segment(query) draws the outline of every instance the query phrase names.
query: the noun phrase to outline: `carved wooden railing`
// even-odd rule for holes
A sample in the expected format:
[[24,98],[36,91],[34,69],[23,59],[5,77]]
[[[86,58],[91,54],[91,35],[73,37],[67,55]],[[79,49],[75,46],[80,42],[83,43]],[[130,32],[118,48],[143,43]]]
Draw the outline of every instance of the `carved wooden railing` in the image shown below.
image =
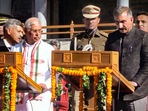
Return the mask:
[[[45,31],[41,34],[54,35],[63,35],[61,34],[65,35],[63,34],[69,35],[70,38],[73,38],[73,35],[77,33],[79,33],[85,30],[85,25],[83,24],[74,24],[74,23],[72,20],[71,23],[68,25],[56,25],[44,26],[41,28],[46,29],[48,30],[46,31]],[[99,30],[103,31],[107,33],[114,32],[112,31],[116,30],[116,28],[115,23],[100,23],[98,24]],[[3,34],[3,30],[2,32],[3,27],[1,25],[0,27],[0,36],[4,35]]]
[[[43,32],[43,34],[55,35],[64,34],[69,34],[70,36],[70,38],[72,38],[74,34],[79,33],[85,30],[85,25],[83,24],[74,24],[74,23],[72,20],[70,25],[58,25],[44,26],[41,28],[46,29],[47,29],[47,32]],[[98,24],[99,30],[103,31],[107,33],[109,33],[115,30],[116,30],[116,28],[115,23],[100,23]],[[65,31],[61,31],[60,29],[65,29]],[[57,30],[54,30],[55,29]]]

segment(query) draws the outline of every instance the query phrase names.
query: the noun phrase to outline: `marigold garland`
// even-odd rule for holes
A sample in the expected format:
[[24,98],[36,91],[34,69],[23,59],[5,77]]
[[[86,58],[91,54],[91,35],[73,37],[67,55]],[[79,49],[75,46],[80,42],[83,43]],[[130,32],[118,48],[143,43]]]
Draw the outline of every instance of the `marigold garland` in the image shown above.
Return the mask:
[[56,96],[56,71],[58,70],[54,69],[57,67],[52,67],[52,76],[51,80],[52,94],[52,100],[54,103]]
[[15,111],[16,107],[16,94],[17,80],[17,70],[12,67],[9,67],[9,69],[11,73],[11,98],[10,107],[11,105],[10,111]]
[[[105,91],[104,94],[106,91],[105,97],[106,99],[104,101],[105,106],[106,106],[105,110],[110,111],[111,111],[112,99],[112,74],[111,76],[112,70],[110,68],[106,67],[107,68],[98,69],[97,67],[85,66],[83,68],[77,69],[69,69],[53,66],[52,67],[52,80],[51,84],[52,88],[52,100],[54,101],[56,97],[56,72],[59,72],[65,75],[74,76],[79,76],[81,77],[85,75],[86,73],[89,76],[96,76],[102,74],[100,73],[104,73],[106,76],[105,75],[106,79],[105,78],[103,82],[105,82],[106,88],[105,87]],[[80,104],[79,109],[80,109],[84,108],[82,107],[83,101],[83,93],[81,90],[80,95],[80,102],[81,106]],[[82,85],[82,77],[80,80],[80,85]],[[94,81],[95,85],[97,84],[95,83],[98,83],[100,80],[97,82],[97,80]],[[95,101],[99,96],[99,95],[95,97]],[[100,103],[96,103],[94,104],[98,104]],[[102,91],[101,89],[100,91]],[[104,107],[103,105],[102,107]],[[82,87],[81,88],[82,90]]]
[[11,66],[10,67],[0,68],[0,74],[3,74],[3,82],[4,88],[2,90],[2,102],[3,100],[2,105],[2,111],[15,111],[16,109],[16,89],[17,85],[16,87],[17,81],[17,70],[15,69]]
[[106,100],[107,107],[107,111],[111,111],[112,101],[112,75],[110,73],[112,72],[108,72],[106,73],[107,75],[107,83],[106,81],[107,87],[107,92],[106,90],[107,94],[107,102]]

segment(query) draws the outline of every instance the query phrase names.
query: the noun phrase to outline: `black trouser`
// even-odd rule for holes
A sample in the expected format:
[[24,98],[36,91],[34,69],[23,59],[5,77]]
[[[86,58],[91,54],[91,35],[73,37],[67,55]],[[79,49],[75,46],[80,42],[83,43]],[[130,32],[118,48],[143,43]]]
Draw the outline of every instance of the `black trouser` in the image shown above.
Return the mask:
[[114,95],[113,93],[113,98],[112,111],[135,111],[134,102],[129,102],[123,101],[123,95],[125,94],[120,94],[119,98],[116,93]]

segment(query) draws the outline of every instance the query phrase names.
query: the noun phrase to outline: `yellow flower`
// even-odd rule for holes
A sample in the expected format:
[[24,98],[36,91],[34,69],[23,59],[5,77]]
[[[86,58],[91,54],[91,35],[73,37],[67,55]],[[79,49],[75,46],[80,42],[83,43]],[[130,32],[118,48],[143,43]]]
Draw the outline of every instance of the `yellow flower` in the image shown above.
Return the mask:
[[[82,77],[85,73],[86,74],[89,76],[96,76],[100,74],[101,72],[105,73],[107,78],[106,79],[106,86],[107,84],[106,93],[107,93],[106,98],[106,107],[107,111],[111,111],[112,95],[112,77],[111,72],[112,74],[112,69],[109,68],[109,67],[98,69],[95,65],[95,67],[88,66],[84,66],[84,67],[77,69],[72,69],[74,70],[63,68],[62,69],[62,70],[60,73],[62,73],[66,75],[75,76],[81,76],[79,81],[80,83],[80,91],[83,91],[83,87],[82,83],[83,85]],[[60,67],[52,66],[52,83],[51,81],[52,89],[52,100],[55,100],[56,96],[56,76],[55,76],[57,71],[59,70],[57,69],[61,69],[61,68]],[[79,110],[83,110],[83,92],[80,92],[80,95],[79,100],[80,98]],[[94,78],[95,83],[94,81],[94,87],[96,87],[98,82],[95,81],[99,81],[95,79]],[[95,99],[97,97],[96,95]]]

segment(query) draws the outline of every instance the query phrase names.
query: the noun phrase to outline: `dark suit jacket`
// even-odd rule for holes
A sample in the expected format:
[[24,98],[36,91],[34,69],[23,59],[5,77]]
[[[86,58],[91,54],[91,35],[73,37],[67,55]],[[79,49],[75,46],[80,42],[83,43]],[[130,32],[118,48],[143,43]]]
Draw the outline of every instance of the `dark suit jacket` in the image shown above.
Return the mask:
[[105,50],[112,51],[118,51],[119,53],[119,67],[120,71],[124,76],[126,79],[130,81],[134,81],[139,84],[139,87],[137,87],[134,93],[124,96],[124,99],[127,101],[131,101],[139,99],[144,97],[148,95],[148,86],[147,88],[148,80],[148,42],[148,33],[146,33],[134,27],[133,28],[128,34],[123,34],[118,31],[118,30],[110,34],[109,35],[108,39],[105,46]]
[[0,39],[0,52],[9,52],[9,51],[5,44],[4,43],[3,39]]

